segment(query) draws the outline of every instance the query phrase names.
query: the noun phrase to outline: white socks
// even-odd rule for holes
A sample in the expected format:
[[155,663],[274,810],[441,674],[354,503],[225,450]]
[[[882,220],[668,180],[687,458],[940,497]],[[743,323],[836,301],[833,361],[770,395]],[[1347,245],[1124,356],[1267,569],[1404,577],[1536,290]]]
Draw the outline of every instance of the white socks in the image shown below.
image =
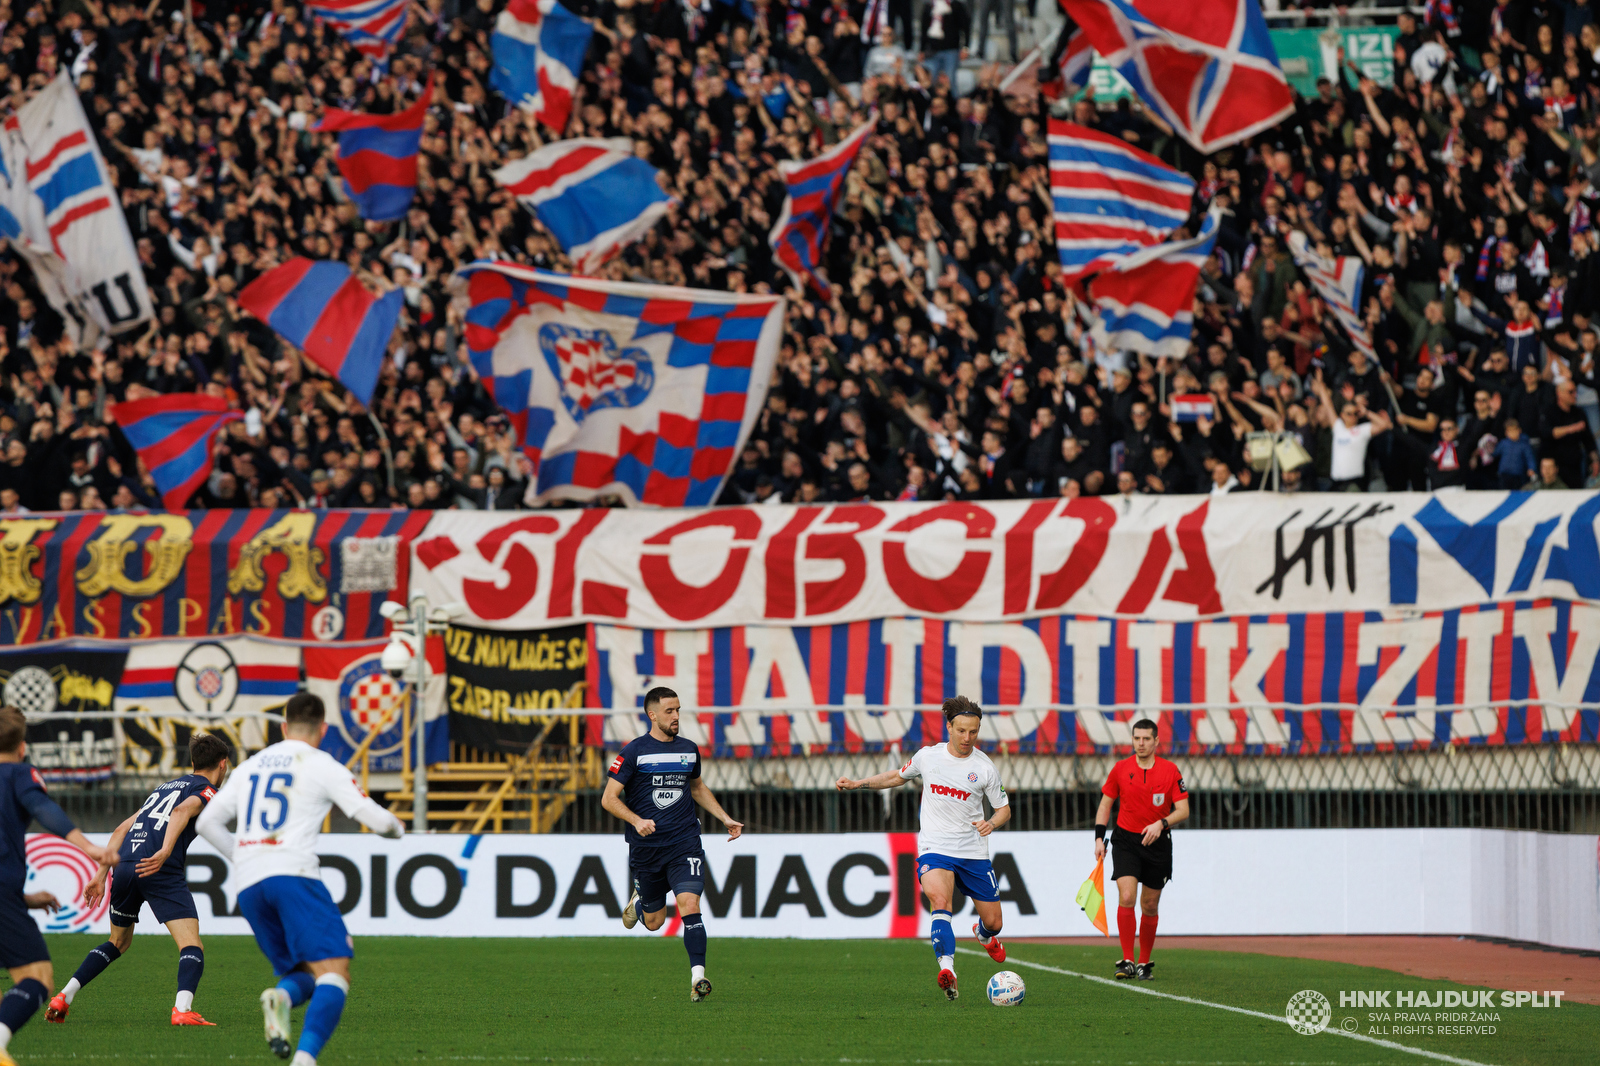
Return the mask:
[[174,1009],[180,1012],[188,1012],[192,1010],[194,995],[192,991],[183,990],[176,994]]
[[4,1051],[7,1047],[12,1034],[12,1030],[4,1024],[0,1024],[0,1051]]
[[76,995],[81,989],[81,985],[75,977],[68,981],[66,985],[62,988],[61,993],[69,1005],[73,1003]]
[[938,956],[938,964],[941,970],[947,969],[954,972],[954,960],[953,956]]
[[705,977],[705,966],[701,965],[695,965],[691,967],[691,984],[696,983]]
[[316,1066],[316,1059],[306,1051],[297,1051],[290,1066]]

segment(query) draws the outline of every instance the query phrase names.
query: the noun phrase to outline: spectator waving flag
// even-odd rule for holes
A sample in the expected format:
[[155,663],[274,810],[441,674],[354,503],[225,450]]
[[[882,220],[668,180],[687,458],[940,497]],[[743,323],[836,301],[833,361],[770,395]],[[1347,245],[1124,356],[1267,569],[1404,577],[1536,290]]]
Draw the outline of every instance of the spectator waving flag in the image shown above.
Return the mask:
[[239,294],[239,304],[300,350],[318,366],[341,382],[364,405],[370,405],[383,359],[403,305],[404,292],[398,288],[376,299],[344,263],[295,258],[257,278]]
[[1357,257],[1326,258],[1311,247],[1304,233],[1295,230],[1289,232],[1287,242],[1294,261],[1312,282],[1317,295],[1322,298],[1355,347],[1363,352],[1376,364],[1376,353],[1361,316],[1359,304],[1363,283],[1363,262]]
[[781,338],[785,303],[783,298],[602,281],[548,273],[496,261],[479,261],[458,274],[467,302],[465,337],[474,369],[509,418],[531,467],[530,500],[585,499],[615,493],[631,504],[654,506],[705,506],[714,502],[761,409]]
[[508,100],[532,114],[557,132],[565,132],[571,112],[574,92],[593,30],[591,26],[555,0],[512,0],[499,16],[491,42],[494,55],[489,84]]
[[632,141],[627,138],[599,139],[577,138],[557,141],[493,172],[494,179],[511,191],[549,230],[572,261],[575,273],[588,275],[647,233],[674,202],[657,181],[658,171],[634,155]]
[[1214,403],[1208,394],[1173,394],[1168,401],[1173,421],[1179,423],[1196,423],[1202,418],[1215,419]]
[[1060,0],[1065,11],[1084,31],[1095,49],[1123,75],[1144,102],[1201,152],[1209,153],[1238,142],[1279,123],[1294,111],[1292,93],[1278,62],[1258,0]]
[[875,122],[868,121],[832,148],[811,160],[779,163],[788,191],[781,214],[769,237],[775,259],[789,275],[796,287],[804,291],[808,282],[824,300],[830,297],[831,287],[818,271],[832,216],[852,164],[865,140],[875,128]]
[[146,397],[111,405],[106,412],[135,450],[160,492],[167,510],[181,510],[211,474],[216,435],[230,422],[244,418],[241,412],[229,410],[224,398],[191,393]]
[[1192,307],[1201,268],[1215,244],[1222,209],[1214,206],[1205,218],[1199,234],[1187,240],[1159,245],[1128,256],[1092,279],[1089,286],[1090,299],[1098,314],[1092,332],[1098,345],[1181,358],[1189,349],[1193,324]]
[[1050,177],[1058,253],[1068,280],[1103,268],[1125,256],[1158,243],[1188,219],[1195,186],[1194,180],[1116,137],[1062,120],[1050,119],[1048,130]]
[[374,221],[393,221],[404,217],[414,197],[417,179],[417,159],[425,116],[433,95],[432,77],[420,98],[407,109],[392,115],[368,115],[330,107],[315,131],[339,133],[336,162],[343,177],[346,192],[357,205],[361,218]]
[[307,8],[310,13],[326,21],[362,54],[372,59],[383,69],[387,69],[389,54],[403,34],[410,0],[308,0]]

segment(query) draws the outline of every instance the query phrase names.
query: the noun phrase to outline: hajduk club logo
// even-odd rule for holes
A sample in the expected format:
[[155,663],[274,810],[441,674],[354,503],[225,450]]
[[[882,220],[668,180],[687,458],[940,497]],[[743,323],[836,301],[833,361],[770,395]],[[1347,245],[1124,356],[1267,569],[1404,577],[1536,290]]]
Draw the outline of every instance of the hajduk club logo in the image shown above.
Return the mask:
[[1288,1024],[1297,1032],[1303,1035],[1315,1035],[1322,1032],[1331,1021],[1331,1002],[1321,993],[1314,990],[1303,990],[1290,997],[1285,1013]]
[[976,784],[978,781],[978,776],[976,772],[969,772],[966,779],[971,783]]
[[98,872],[97,864],[76,847],[53,835],[40,833],[27,838],[25,893],[45,891],[52,893],[63,906],[53,913],[42,910],[34,911],[43,931],[51,933],[78,933],[88,931],[105,917],[109,906],[109,892],[102,896],[95,907],[89,908],[83,901],[83,890]]
[[340,730],[352,748],[358,747],[371,731],[376,729],[380,731],[373,739],[369,749],[373,759],[398,753],[403,742],[403,720],[401,703],[407,698],[406,686],[383,670],[380,655],[374,654],[351,665],[345,672],[340,685]]

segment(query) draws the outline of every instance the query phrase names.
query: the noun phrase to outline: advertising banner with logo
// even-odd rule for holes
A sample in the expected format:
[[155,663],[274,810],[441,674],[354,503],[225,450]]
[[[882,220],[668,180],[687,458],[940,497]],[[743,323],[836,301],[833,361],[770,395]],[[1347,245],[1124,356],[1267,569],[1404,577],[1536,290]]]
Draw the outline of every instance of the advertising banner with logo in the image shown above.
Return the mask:
[[521,753],[541,732],[550,712],[582,713],[590,648],[585,626],[578,625],[540,632],[513,634],[454,626],[446,637],[450,738],[483,751]]
[[[1163,898],[1161,929],[1167,935],[1437,934],[1506,937],[1586,950],[1598,950],[1596,836],[1469,829],[1179,830],[1173,841],[1177,890]],[[322,876],[356,940],[365,936],[678,936],[682,925],[672,919],[656,934],[623,931],[619,917],[628,895],[627,847],[618,835],[434,835],[387,841],[367,833],[323,836]],[[747,835],[731,843],[721,834],[704,836],[706,892],[702,898],[715,974],[718,937],[926,938],[930,920],[919,888],[915,833]],[[1007,937],[1095,934],[1071,895],[1094,867],[1091,833],[999,831],[990,844]],[[88,858],[56,837],[29,835],[27,891],[52,891],[65,906],[58,914],[32,913],[51,932],[107,932],[107,913],[83,907],[80,888],[94,873]],[[205,935],[249,935],[227,862],[198,839],[190,850],[188,874]],[[965,944],[975,918],[969,900],[957,896],[955,930]],[[1251,870],[1251,905],[1239,906],[1239,870]],[[136,931],[167,935],[145,909]],[[907,955],[906,966],[933,966],[925,948]],[[1106,939],[1105,966],[1116,959],[1116,940]],[[685,963],[678,944],[660,946]]]
[[1442,611],[1507,601],[1600,600],[1600,492],[1319,495],[1237,494],[1215,500],[1199,497],[735,507],[689,512],[577,510],[530,515],[438,511],[416,542],[412,589],[436,603],[459,601],[467,608],[466,624],[501,630],[528,630],[576,619],[646,629],[699,629],[751,625],[821,625],[912,616],[983,623],[1074,614],[1170,621],[1291,612]]
[[[371,773],[399,773],[406,764],[404,725],[413,684],[411,677],[394,678],[380,666],[384,642],[360,645],[329,647],[305,647],[303,652],[307,691],[323,699],[329,728],[320,747],[341,762],[348,763],[372,731],[378,731],[367,748]],[[443,638],[428,639],[429,676],[424,692],[425,745],[429,764],[449,760],[449,723],[444,713],[446,682]]]
[[963,693],[987,707],[1013,707],[984,721],[984,739],[1021,752],[1085,754],[1127,747],[1133,719],[1157,718],[1167,750],[1190,754],[1330,753],[1472,744],[1594,743],[1600,736],[1600,606],[1535,600],[1436,612],[1277,613],[1177,623],[1065,615],[1010,623],[975,623],[903,618],[804,628],[738,627],[714,630],[641,630],[595,625],[589,687],[592,706],[609,712],[604,739],[622,744],[649,729],[640,704],[647,688],[661,683],[676,690],[689,710],[681,731],[711,754],[734,756],[911,749],[944,738],[942,715],[912,710]]
[[118,767],[118,743],[111,720],[104,718],[69,718],[68,714],[104,714],[112,710],[114,697],[125,670],[126,653],[123,649],[66,646],[47,649],[23,649],[0,652],[0,702],[19,708],[27,719],[28,758],[48,784],[108,780]]
[[0,518],[0,644],[14,645],[79,638],[122,640],[219,637],[243,634],[308,643],[378,639],[388,631],[377,605],[409,584],[409,542],[428,522],[428,512],[212,510],[177,513],[117,513],[33,514]]

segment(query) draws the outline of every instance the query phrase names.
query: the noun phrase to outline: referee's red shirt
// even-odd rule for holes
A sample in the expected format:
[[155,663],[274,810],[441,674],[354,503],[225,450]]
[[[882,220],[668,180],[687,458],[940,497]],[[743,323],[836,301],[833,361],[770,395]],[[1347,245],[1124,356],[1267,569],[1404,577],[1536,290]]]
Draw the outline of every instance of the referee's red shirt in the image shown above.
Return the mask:
[[1116,822],[1122,829],[1141,834],[1148,825],[1170,815],[1177,800],[1187,798],[1187,791],[1180,772],[1174,763],[1157,756],[1149,770],[1139,767],[1136,757],[1131,756],[1115,764],[1102,790],[1104,795],[1120,802]]

